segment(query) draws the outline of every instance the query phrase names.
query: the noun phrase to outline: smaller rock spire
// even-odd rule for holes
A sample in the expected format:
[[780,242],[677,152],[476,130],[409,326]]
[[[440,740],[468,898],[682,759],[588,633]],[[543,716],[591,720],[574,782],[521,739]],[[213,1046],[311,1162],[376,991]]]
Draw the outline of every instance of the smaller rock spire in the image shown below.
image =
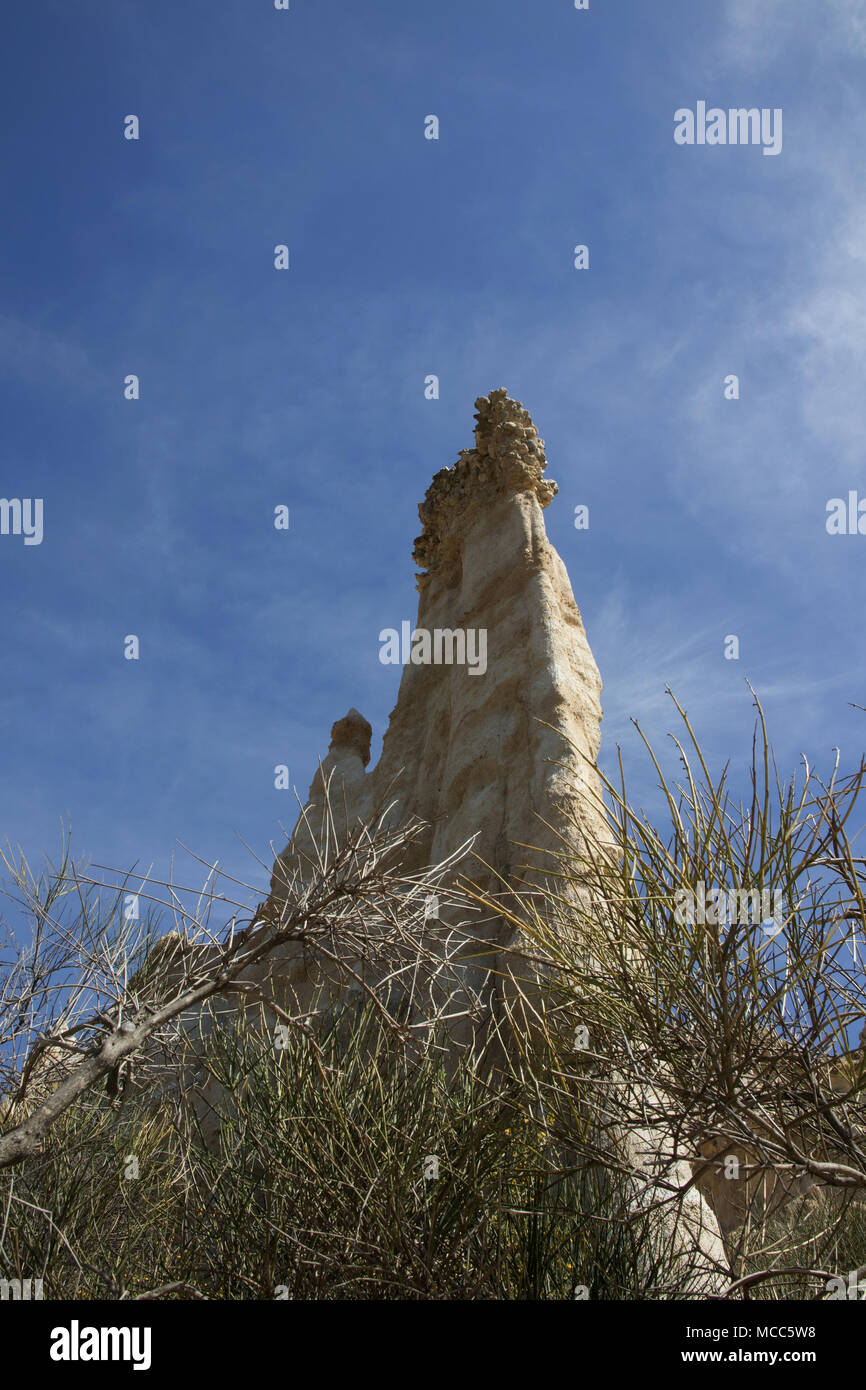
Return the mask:
[[372,729],[370,724],[359,711],[352,707],[344,717],[332,725],[329,753],[351,751],[359,755],[365,767],[369,762],[371,754],[371,745]]

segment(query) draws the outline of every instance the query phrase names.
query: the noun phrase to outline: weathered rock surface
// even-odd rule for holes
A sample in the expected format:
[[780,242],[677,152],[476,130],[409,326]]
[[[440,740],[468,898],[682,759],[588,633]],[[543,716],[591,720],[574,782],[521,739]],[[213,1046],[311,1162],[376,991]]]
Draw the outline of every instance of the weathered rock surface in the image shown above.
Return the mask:
[[[572,839],[590,822],[598,830],[599,783],[593,766],[600,743],[601,681],[564,565],[547,538],[542,511],[556,495],[556,484],[545,478],[545,448],[526,410],[502,389],[476,400],[475,448],[462,451],[456,463],[436,474],[419,511],[423,529],[414,546],[420,596],[415,631],[486,633],[486,671],[473,672],[468,665],[415,661],[406,663],[377,766],[368,772],[370,725],[353,709],[333,726],[330,750],[310,788],[310,806],[275,868],[271,890],[278,899],[285,868],[295,865],[322,824],[325,781],[337,805],[346,807],[348,823],[365,819],[395,799],[394,817],[423,819],[430,831],[414,847],[409,870],[442,861],[474,836],[473,858],[461,870],[488,892],[536,883],[554,863],[543,851],[560,850],[563,831]],[[511,934],[495,921],[485,929],[493,947],[505,943]]]

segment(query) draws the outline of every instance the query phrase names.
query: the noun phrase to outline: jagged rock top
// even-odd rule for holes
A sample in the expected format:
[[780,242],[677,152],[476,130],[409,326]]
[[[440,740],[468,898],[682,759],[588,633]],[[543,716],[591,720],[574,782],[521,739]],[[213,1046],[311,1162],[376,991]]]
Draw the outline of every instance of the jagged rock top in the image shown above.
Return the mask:
[[413,558],[423,572],[418,575],[418,589],[423,588],[435,574],[450,569],[459,552],[458,536],[481,504],[508,492],[529,492],[534,494],[542,508],[546,507],[558,491],[556,483],[543,477],[546,464],[544,444],[523,404],[509,397],[504,387],[476,400],[475,448],[462,451],[455,464],[436,473],[418,510],[424,531],[415,541]]

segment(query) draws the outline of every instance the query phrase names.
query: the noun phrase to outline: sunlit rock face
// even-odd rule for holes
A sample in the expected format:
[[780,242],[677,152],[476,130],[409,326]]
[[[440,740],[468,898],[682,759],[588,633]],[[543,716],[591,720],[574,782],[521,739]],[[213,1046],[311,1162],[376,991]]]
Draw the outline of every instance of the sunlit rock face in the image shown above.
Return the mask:
[[[556,848],[556,837],[543,820],[565,833],[594,819],[599,788],[593,765],[600,745],[601,681],[563,563],[546,536],[543,513],[556,494],[556,484],[545,478],[545,448],[526,410],[502,389],[476,400],[475,448],[462,451],[455,465],[437,472],[418,511],[424,529],[414,544],[420,597],[414,635],[377,766],[367,773],[371,728],[354,709],[332,727],[330,750],[310,789],[311,808],[321,803],[323,776],[344,789],[349,817],[364,818],[396,797],[399,815],[420,818],[429,824],[428,837],[415,848],[416,864],[441,860],[475,835],[474,851],[496,873],[514,885],[533,880],[544,860],[518,847]],[[301,849],[312,819],[308,812],[281,860]],[[280,860],[271,886],[279,894]],[[460,661],[463,634],[467,658]]]
[[[561,835],[574,844],[586,827],[599,831],[599,787],[594,765],[600,742],[601,682],[565,567],[546,535],[543,512],[557,494],[556,484],[546,478],[545,446],[524,407],[500,389],[476,401],[475,446],[436,474],[418,511],[423,529],[414,546],[419,602],[416,623],[399,635],[404,671],[377,765],[367,772],[371,730],[366,720],[354,709],[332,727],[330,748],[310,788],[309,803],[274,871],[271,894],[278,902],[286,871],[313,856],[311,840],[322,837],[325,782],[344,829],[392,805],[391,819],[422,819],[428,828],[406,857],[408,871],[440,862],[471,840],[474,854],[459,869],[489,893],[536,884],[555,863],[545,851],[562,851]],[[513,937],[501,919],[491,918],[477,927],[494,952]],[[473,987],[484,990],[482,966],[471,975]]]

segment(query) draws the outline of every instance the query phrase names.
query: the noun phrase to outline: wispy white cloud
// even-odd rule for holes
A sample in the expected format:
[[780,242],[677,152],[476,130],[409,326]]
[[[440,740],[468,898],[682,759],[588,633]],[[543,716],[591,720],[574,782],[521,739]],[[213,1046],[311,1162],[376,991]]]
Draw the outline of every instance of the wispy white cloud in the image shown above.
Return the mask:
[[11,315],[0,315],[0,373],[27,382],[44,386],[48,383],[93,388],[104,379],[83,344],[73,340],[65,333],[56,331],[45,325]]
[[767,68],[788,50],[799,48],[814,55],[848,50],[854,53],[866,52],[866,14],[860,0],[760,0],[729,0],[724,12],[720,51],[724,59],[747,70]]
[[[826,547],[824,501],[860,483],[865,429],[863,384],[866,373],[866,199],[862,187],[861,96],[850,84],[841,59],[866,53],[866,12],[860,0],[831,0],[818,6],[810,0],[730,0],[722,13],[717,46],[704,56],[723,55],[727,83],[766,68],[785,54],[785,79],[802,65],[805,76],[785,110],[785,145],[777,170],[744,170],[742,186],[731,178],[723,202],[713,195],[714,174],[707,161],[695,165],[691,182],[671,184],[681,224],[699,227],[704,203],[712,199],[715,231],[737,255],[726,254],[727,275],[694,318],[679,360],[681,392],[672,402],[675,424],[670,480],[688,513],[716,519],[719,544],[737,560],[767,565],[784,575],[793,592],[824,597],[832,620],[842,552]],[[741,401],[724,402],[721,384],[730,372],[740,376]]]

